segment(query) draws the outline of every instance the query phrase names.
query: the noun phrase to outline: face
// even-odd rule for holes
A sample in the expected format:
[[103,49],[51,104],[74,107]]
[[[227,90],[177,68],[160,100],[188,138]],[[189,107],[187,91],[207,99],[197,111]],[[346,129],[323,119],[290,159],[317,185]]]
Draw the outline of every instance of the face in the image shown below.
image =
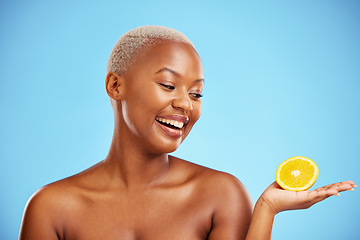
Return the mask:
[[146,150],[155,153],[167,153],[176,150],[181,143],[186,137],[195,123],[199,119],[201,112],[201,93],[203,89],[204,82],[204,78],[201,60],[195,50],[190,46],[186,44],[167,41],[153,47],[148,50],[133,64],[125,75],[125,91],[124,98],[121,102],[121,109],[124,122],[129,131]]

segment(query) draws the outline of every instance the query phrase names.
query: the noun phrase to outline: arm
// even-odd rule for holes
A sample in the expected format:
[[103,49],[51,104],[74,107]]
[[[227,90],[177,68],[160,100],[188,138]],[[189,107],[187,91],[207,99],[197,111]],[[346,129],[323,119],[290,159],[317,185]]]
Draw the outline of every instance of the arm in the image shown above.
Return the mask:
[[35,193],[29,200],[25,209],[19,236],[19,240],[58,240],[58,237],[52,220],[53,220],[51,208],[51,194],[47,193],[46,190],[42,189]]
[[249,240],[254,239],[259,240],[263,239],[266,240],[271,238],[272,227],[275,215],[280,212],[287,210],[306,209],[319,202],[333,195],[339,195],[339,192],[346,191],[351,191],[356,186],[353,181],[347,181],[328,185],[317,189],[313,191],[309,191],[293,192],[284,190],[275,182],[268,187],[260,197],[256,204],[249,229],[246,239]]
[[260,240],[265,239],[263,240],[271,239],[272,228],[275,215],[275,214],[260,197],[255,206],[250,226],[248,232],[246,236],[246,240],[257,239],[255,240]]
[[243,184],[239,180],[232,176],[227,174],[222,174],[221,176],[211,183],[211,188],[214,189],[214,194],[212,197],[216,202],[212,220],[212,227],[207,239],[210,240],[233,240],[244,239],[248,230],[250,224],[253,206],[251,198]]

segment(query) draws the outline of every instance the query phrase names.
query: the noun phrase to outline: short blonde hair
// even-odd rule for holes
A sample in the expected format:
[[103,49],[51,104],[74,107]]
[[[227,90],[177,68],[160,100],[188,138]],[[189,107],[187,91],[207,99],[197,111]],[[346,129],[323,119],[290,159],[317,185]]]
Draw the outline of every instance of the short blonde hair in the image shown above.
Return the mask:
[[193,43],[182,33],[174,29],[162,26],[142,26],[129,31],[122,35],[116,43],[112,50],[108,60],[107,65],[106,73],[113,72],[119,75],[123,74],[128,70],[132,63],[136,61],[146,49],[157,44],[162,40],[166,40],[185,43],[191,45],[195,49]]

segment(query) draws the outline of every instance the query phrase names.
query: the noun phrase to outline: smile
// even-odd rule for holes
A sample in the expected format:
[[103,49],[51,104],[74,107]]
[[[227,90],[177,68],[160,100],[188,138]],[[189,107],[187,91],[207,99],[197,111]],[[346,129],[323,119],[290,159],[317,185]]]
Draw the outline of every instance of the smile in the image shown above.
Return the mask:
[[156,117],[156,119],[159,123],[171,128],[173,128],[179,130],[185,125],[183,124],[185,123],[174,120],[162,118],[160,117]]
[[177,138],[182,136],[183,130],[183,129],[188,122],[189,122],[189,118],[187,116],[181,115],[171,115],[167,116],[157,116],[155,119],[159,127],[169,136]]

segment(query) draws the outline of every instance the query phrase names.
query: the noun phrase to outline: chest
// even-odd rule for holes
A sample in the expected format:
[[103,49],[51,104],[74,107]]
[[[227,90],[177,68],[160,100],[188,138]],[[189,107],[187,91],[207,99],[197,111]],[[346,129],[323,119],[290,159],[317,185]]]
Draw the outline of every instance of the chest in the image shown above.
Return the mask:
[[80,240],[104,239],[110,240],[115,239],[133,240],[192,239],[205,239],[211,228],[213,209],[212,203],[205,198],[201,194],[197,194],[188,189],[171,189],[173,190],[162,191],[142,192],[140,191],[131,193],[113,194],[105,193],[90,197],[88,196],[80,201],[71,203],[66,211],[66,219],[63,234],[63,239],[69,240],[74,239]]

